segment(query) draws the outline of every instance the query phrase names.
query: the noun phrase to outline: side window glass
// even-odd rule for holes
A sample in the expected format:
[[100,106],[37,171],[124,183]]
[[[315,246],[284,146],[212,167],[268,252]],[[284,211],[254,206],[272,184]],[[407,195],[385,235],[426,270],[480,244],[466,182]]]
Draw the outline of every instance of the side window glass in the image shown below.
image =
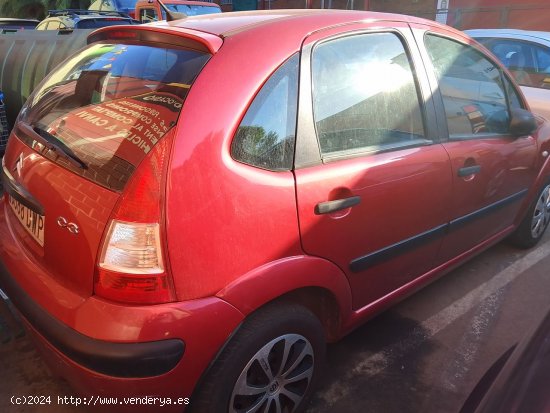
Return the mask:
[[364,152],[369,152],[429,143],[425,138],[422,108],[409,58],[399,37],[392,33],[377,33],[345,37],[322,43],[314,48],[312,56],[312,82],[314,119],[322,155],[339,157]]
[[298,71],[299,57],[297,53],[275,71],[257,94],[244,117],[237,131],[231,146],[231,155],[235,160],[264,169],[276,171],[292,169],[297,116]]
[[524,109],[524,107],[519,96],[518,92],[516,88],[512,83],[506,76],[503,76],[503,80],[506,90],[509,102],[509,105],[510,109]]
[[531,87],[546,88],[550,86],[545,80],[550,72],[550,53],[543,49],[535,45],[525,41],[503,40],[494,40],[489,47],[494,54],[498,56],[513,76],[518,84]]
[[550,51],[547,49],[545,49],[537,47],[536,49],[536,53],[537,65],[541,73],[550,74]]
[[537,87],[545,89],[550,89],[550,52],[548,48],[537,47],[535,49],[535,56],[537,69],[537,73],[533,87]]
[[445,109],[450,138],[458,138],[481,134],[504,134],[508,132],[509,124],[509,111],[505,88],[500,69],[480,52],[469,46],[444,38],[428,34],[425,39],[425,44],[437,75]]

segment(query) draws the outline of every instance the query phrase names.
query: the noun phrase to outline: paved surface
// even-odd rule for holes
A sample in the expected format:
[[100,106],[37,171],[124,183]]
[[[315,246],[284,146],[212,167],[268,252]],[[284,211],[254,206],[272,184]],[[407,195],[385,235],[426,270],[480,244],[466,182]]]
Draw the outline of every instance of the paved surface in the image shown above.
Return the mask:
[[[550,232],[534,250],[522,251],[503,244],[499,244],[368,323],[341,341],[329,347],[326,373],[307,413],[344,412],[448,413],[458,411],[471,390],[488,367],[505,351],[520,339],[543,314],[549,306],[550,276]],[[85,407],[61,406],[54,403],[50,406],[12,406],[9,399],[11,395],[34,395],[69,396],[73,394],[67,384],[51,376],[37,354],[27,335],[15,337],[22,332],[6,310],[6,303],[0,303],[0,412],[13,413],[33,412],[46,413],[67,413],[86,412]]]
[[543,242],[534,250],[520,251],[504,244],[498,245],[378,317],[330,348],[328,355],[328,371],[308,413],[341,412],[436,412],[447,413],[459,411],[470,392],[485,372],[499,356],[520,339],[549,310],[550,272],[550,237],[547,233]]

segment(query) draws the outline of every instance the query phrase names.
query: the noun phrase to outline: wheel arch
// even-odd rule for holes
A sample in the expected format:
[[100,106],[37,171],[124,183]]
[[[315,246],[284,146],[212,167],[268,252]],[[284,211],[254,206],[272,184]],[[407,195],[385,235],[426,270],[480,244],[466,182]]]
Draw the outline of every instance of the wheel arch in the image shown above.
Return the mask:
[[302,256],[294,256],[272,262],[255,269],[234,281],[219,292],[217,296],[241,311],[245,317],[258,310],[274,302],[283,302],[300,304],[312,311],[319,319],[325,328],[326,341],[334,341],[341,336],[341,328],[352,314],[352,299],[350,286],[347,278],[337,265],[318,257]]
[[539,193],[546,185],[550,184],[550,156],[547,155],[546,159],[541,167],[533,184],[529,189],[528,193],[523,202],[516,216],[514,223],[516,227],[518,227],[526,215],[530,207]]
[[[289,321],[294,325],[298,320],[298,326],[304,317],[297,316],[296,311],[302,310],[303,302],[298,303],[295,301],[296,295],[300,295],[300,291],[297,290],[292,293],[280,297],[267,303],[251,313],[237,326],[218,351],[202,374],[197,382],[190,398],[191,402],[188,408],[190,412],[197,413],[220,411],[220,409],[212,410],[203,409],[203,404],[205,399],[204,395],[212,395],[219,386],[213,386],[212,377],[226,377],[226,374],[220,374],[220,362],[225,365],[228,360],[238,357],[238,353],[234,353],[235,349],[235,340],[239,343],[239,334],[250,335],[251,331],[256,332],[260,330],[265,330],[266,325],[270,330],[273,327],[270,321],[265,320],[267,314],[271,314],[272,322],[275,324],[282,319]],[[319,359],[322,366],[325,355],[325,350],[324,336],[322,331],[316,327],[314,331],[318,338],[317,342],[323,345],[321,350],[315,356],[320,355]],[[314,320],[316,324],[319,319],[314,310],[304,306],[303,308],[309,315],[310,320]],[[240,342],[250,342],[246,336],[243,340],[241,335]],[[247,321],[256,324],[247,326]],[[290,320],[287,316],[292,312]],[[198,405],[192,402],[198,400]],[[229,357],[228,354],[234,355]],[[287,327],[291,329],[294,327]]]

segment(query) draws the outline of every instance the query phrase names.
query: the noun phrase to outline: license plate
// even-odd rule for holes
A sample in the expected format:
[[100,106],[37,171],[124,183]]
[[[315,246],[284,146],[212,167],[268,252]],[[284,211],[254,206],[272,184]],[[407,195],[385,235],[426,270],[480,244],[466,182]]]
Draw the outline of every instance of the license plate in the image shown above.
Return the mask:
[[44,246],[44,229],[45,217],[39,214],[17,201],[13,197],[9,196],[9,203],[13,211],[22,225],[33,238],[37,242],[42,246]]

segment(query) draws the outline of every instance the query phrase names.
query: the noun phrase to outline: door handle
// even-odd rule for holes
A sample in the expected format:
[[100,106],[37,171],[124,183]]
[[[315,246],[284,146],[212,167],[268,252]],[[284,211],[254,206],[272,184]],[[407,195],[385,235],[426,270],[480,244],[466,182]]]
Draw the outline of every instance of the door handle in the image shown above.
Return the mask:
[[326,214],[338,211],[352,207],[359,204],[361,200],[361,196],[354,196],[352,197],[318,203],[315,207],[314,211],[316,215]]
[[475,165],[473,166],[465,167],[458,169],[458,176],[460,177],[464,177],[472,175],[479,173],[481,169],[481,165]]

